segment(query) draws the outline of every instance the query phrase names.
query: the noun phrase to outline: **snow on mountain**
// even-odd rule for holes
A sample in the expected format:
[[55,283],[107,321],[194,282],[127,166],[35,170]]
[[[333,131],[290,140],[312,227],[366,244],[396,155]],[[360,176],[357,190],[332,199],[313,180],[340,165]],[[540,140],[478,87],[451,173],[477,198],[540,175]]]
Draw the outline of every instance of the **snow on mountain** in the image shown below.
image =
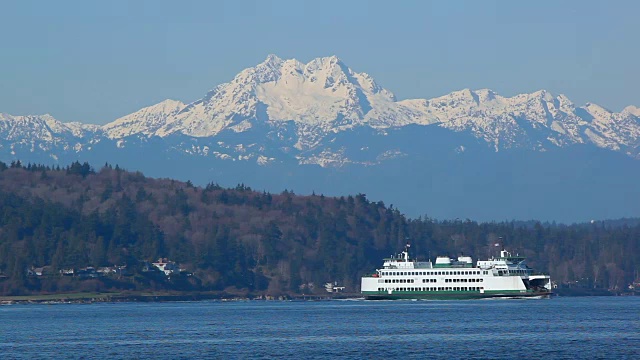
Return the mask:
[[[50,152],[55,149],[62,149],[66,151],[73,151],[77,152],[82,150],[86,143],[92,141],[95,135],[101,133],[100,127],[96,125],[86,125],[78,123],[63,123],[57,120],[49,114],[41,115],[15,116],[0,113],[0,137],[4,143],[0,143],[0,148],[5,147],[10,148],[10,153],[15,155],[18,149],[24,149],[32,153],[37,151]],[[56,154],[50,154],[50,157],[56,158]]]
[[323,140],[331,134],[362,126],[384,129],[414,124],[425,125],[435,124],[456,131],[469,131],[492,146],[497,150],[516,147],[543,150],[550,147],[586,143],[618,151],[623,148],[635,157],[640,131],[638,120],[640,109],[630,106],[620,113],[613,113],[591,104],[578,108],[564,95],[555,96],[543,90],[530,94],[522,94],[507,98],[487,89],[473,91],[466,89],[433,99],[415,99],[396,101],[394,94],[383,88],[368,74],[355,72],[334,56],[315,59],[306,64],[293,59],[285,60],[270,54],[262,63],[242,71],[230,82],[217,86],[203,98],[186,106],[178,102],[164,102],[119,119],[103,128],[113,139],[138,133],[163,137],[176,133],[196,137],[211,137],[227,129],[238,133],[249,130],[257,124],[275,126],[290,121],[296,124],[297,150],[310,150],[320,146]]
[[146,136],[152,136],[158,129],[167,124],[167,122],[173,120],[176,114],[185,107],[185,104],[179,101],[167,99],[157,104],[139,110],[133,113],[120,118],[104,126],[103,129],[109,138],[115,139],[129,136],[135,134],[142,134]]
[[[250,141],[274,141],[282,143],[276,150],[284,152],[297,151],[298,163],[335,164],[349,163],[346,149],[332,150],[330,143],[337,133],[363,127],[372,128],[384,135],[388,130],[414,124],[439,126],[457,132],[468,132],[488,143],[496,151],[512,148],[522,148],[540,151],[577,144],[590,144],[640,158],[640,109],[631,105],[618,114],[593,104],[577,107],[564,95],[554,95],[544,90],[506,98],[488,89],[474,90],[465,89],[432,99],[413,99],[397,101],[392,92],[383,88],[368,74],[355,72],[334,56],[315,59],[305,64],[294,59],[284,60],[271,54],[262,63],[242,71],[229,82],[217,86],[201,99],[187,105],[175,100],[169,100],[147,107],[102,126],[60,122],[49,116],[15,116],[0,114],[0,133],[5,141],[29,142],[34,139],[45,142],[54,142],[77,149],[106,137],[122,147],[126,138],[135,135],[145,138],[179,135],[195,138],[211,138],[225,132],[239,136],[252,130],[267,131]],[[271,159],[276,155],[272,142],[271,150],[263,142],[254,148],[257,152],[249,157],[266,156]],[[218,151],[232,158],[236,156],[230,149],[214,149],[215,141],[202,153],[206,155]],[[184,148],[185,153],[193,153],[192,149]]]
[[354,72],[335,56],[315,59],[305,65],[295,59],[283,60],[274,55],[269,55],[265,61],[255,67],[243,70],[231,82],[217,86],[202,99],[190,104],[175,116],[175,120],[160,128],[156,134],[163,137],[176,132],[191,136],[204,137],[213,136],[226,128],[249,129],[254,121],[273,123],[293,121],[298,125],[300,142],[295,146],[301,149],[308,149],[318,144],[316,135],[340,131],[364,124],[387,127],[391,124],[403,125],[412,123],[416,115],[396,102],[393,93],[382,88],[367,74]]
[[88,137],[101,132],[101,126],[97,125],[74,122],[64,123],[59,121],[49,114],[38,115],[15,116],[8,114],[0,113],[0,133],[5,140],[12,140],[22,138],[30,138],[44,140],[51,140],[57,137],[63,137],[70,136],[78,138]]

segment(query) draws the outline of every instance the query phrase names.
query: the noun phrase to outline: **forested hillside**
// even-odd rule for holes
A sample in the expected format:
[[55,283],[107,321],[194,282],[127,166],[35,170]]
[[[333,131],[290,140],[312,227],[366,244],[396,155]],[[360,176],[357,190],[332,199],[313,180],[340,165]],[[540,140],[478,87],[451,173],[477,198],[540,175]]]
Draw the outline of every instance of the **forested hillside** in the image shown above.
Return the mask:
[[[560,284],[591,288],[624,289],[635,279],[640,268],[639,222],[597,222],[570,226],[532,222],[477,223],[469,220],[441,221],[428,218],[409,219],[393,206],[367,199],[364,194],[335,198],[315,194],[303,196],[287,191],[277,194],[253,190],[243,185],[228,190],[212,183],[203,188],[168,179],[155,179],[107,165],[95,171],[89,164],[75,163],[63,169],[16,163],[0,165],[0,295],[46,292],[128,290],[197,290],[276,295],[281,294],[323,292],[323,283],[337,281],[353,293],[359,291],[359,278],[379,266],[381,259],[398,251],[408,241],[417,257],[464,254],[482,259],[495,253],[497,243],[528,257],[530,266],[549,273]],[[127,269],[111,276],[62,276],[59,270],[107,267]],[[166,258],[179,264],[184,271],[171,276],[149,269],[148,263],[159,258]]]

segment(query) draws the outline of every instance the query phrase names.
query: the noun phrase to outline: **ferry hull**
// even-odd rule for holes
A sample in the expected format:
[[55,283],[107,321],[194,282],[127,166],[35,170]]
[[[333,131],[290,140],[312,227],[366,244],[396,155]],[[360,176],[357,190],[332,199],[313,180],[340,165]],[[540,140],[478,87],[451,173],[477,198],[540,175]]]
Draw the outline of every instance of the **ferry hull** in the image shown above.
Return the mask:
[[551,296],[551,292],[528,292],[524,293],[507,291],[503,292],[499,291],[494,292],[476,293],[447,292],[429,293],[392,293],[392,294],[377,292],[363,292],[365,300],[457,300],[474,299],[497,298],[542,298]]

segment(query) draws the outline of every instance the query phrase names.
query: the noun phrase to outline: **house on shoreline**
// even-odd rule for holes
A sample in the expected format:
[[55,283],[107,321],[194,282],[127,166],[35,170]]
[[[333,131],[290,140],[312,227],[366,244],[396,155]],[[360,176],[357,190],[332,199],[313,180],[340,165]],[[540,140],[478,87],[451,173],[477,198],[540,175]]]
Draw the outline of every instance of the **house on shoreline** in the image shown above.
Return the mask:
[[184,269],[180,269],[179,265],[177,263],[166,258],[159,258],[157,261],[152,263],[152,265],[162,272],[164,272],[165,276],[169,276],[174,273],[179,273],[183,271],[184,271]]

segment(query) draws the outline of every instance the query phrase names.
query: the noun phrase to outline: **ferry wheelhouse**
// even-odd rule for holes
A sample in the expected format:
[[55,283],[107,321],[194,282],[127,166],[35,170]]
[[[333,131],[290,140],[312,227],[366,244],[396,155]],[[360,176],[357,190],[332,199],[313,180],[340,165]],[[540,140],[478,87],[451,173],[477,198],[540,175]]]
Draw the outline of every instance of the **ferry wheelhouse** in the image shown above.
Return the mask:
[[500,256],[477,262],[474,267],[472,258],[468,256],[461,256],[455,259],[445,256],[437,257],[434,265],[431,261],[419,261],[410,258],[408,244],[400,254],[384,259],[383,267],[379,269],[372,275],[361,277],[361,291],[365,298],[370,300],[381,299],[464,299],[498,297],[549,297],[552,288],[550,275],[536,273],[526,265],[524,256],[513,255],[504,249],[500,251]]

